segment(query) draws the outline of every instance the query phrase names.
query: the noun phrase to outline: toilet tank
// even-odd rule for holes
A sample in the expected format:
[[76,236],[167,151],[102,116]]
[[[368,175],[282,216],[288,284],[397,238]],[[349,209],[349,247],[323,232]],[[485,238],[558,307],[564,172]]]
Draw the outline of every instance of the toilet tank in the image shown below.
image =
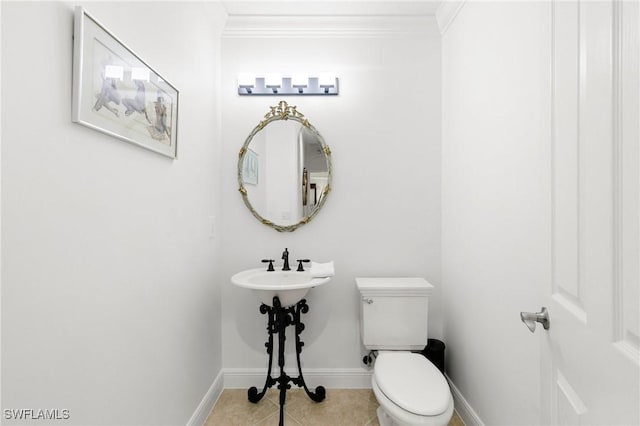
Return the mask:
[[404,278],[356,278],[356,284],[360,294],[360,332],[363,344],[367,348],[371,350],[422,350],[427,345],[428,335],[428,301],[434,287],[423,278],[402,277]]

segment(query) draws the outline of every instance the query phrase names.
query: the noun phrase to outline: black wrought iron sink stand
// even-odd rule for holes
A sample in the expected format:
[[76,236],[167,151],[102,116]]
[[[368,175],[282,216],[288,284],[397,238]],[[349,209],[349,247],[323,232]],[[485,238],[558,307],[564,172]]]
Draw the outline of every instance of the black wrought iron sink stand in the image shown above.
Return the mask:
[[[265,344],[269,357],[266,381],[260,394],[255,386],[248,389],[248,400],[253,403],[259,402],[264,396],[269,388],[277,383],[279,391],[279,402],[280,410],[279,425],[283,426],[284,407],[286,398],[286,390],[291,388],[290,382],[303,388],[310,399],[316,402],[320,402],[324,400],[326,393],[324,386],[317,386],[314,392],[309,390],[303,378],[300,361],[300,354],[304,345],[300,338],[300,334],[306,326],[300,321],[301,314],[307,313],[309,309],[305,299],[300,300],[296,305],[285,307],[281,306],[279,298],[275,296],[271,307],[265,304],[260,305],[260,313],[268,315],[268,340]],[[295,343],[298,372],[298,377],[290,377],[284,372],[285,358],[284,354],[285,344],[285,329],[292,324],[295,328]],[[281,374],[276,378],[272,377],[273,343],[276,333],[278,337],[278,364]]]

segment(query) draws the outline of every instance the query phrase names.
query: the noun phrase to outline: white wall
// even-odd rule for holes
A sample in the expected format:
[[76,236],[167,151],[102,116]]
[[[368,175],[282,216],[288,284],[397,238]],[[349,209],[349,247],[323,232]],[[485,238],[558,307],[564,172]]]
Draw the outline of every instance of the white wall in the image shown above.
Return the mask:
[[448,374],[484,424],[540,424],[540,343],[543,333],[530,334],[519,318],[519,311],[537,311],[540,306],[542,288],[548,275],[549,261],[548,253],[549,203],[548,195],[549,175],[549,37],[550,11],[548,2],[466,2],[443,36],[442,245],[442,284],[444,291],[444,337],[447,344]]
[[[330,284],[311,290],[308,297],[310,311],[305,317],[303,364],[306,369],[358,369],[363,366],[359,332],[359,302],[354,279],[358,276],[424,276],[437,287],[432,303],[430,330],[434,337],[441,337],[440,245],[440,38],[433,17],[419,20],[400,18],[383,20],[386,26],[375,26],[373,19],[353,17],[340,19],[295,17],[251,18],[245,21],[241,18],[228,21],[222,42],[223,74],[222,78],[223,128],[222,194],[224,231],[223,240],[223,335],[225,368],[265,368],[267,359],[264,347],[266,339],[266,318],[259,313],[257,299],[248,291],[233,286],[229,279],[237,271],[261,266],[260,260],[267,257],[278,259],[286,246],[293,259],[307,257],[317,261],[335,260],[336,276]],[[310,72],[335,71],[340,79],[340,95],[324,97],[290,97],[285,100],[299,109],[321,133],[333,152],[333,189],[322,211],[313,221],[292,233],[281,234],[258,222],[244,206],[236,184],[237,154],[247,135],[279,97],[241,97],[237,95],[236,77],[239,72]],[[286,365],[293,366],[293,359],[289,358]]]
[[221,217],[219,111],[216,95],[219,81],[219,6],[200,3],[87,3],[88,11],[180,90],[178,157],[175,161],[71,122],[71,102],[73,4],[57,2],[2,2],[2,408],[54,408],[70,410],[70,424],[186,424],[221,368],[221,295],[219,281],[219,239],[209,239],[210,216]]

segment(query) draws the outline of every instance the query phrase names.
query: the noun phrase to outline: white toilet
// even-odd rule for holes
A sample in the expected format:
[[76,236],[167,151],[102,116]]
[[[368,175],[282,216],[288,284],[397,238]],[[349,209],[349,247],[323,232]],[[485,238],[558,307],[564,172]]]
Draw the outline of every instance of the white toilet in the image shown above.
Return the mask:
[[380,425],[431,425],[438,426],[447,425],[452,416],[454,407],[453,400],[447,381],[438,369],[422,354],[410,352],[423,350],[428,341],[428,299],[434,287],[423,278],[356,278],[356,283],[361,296],[360,327],[362,342],[367,349],[378,351],[372,379],[372,388],[380,406],[377,412]]

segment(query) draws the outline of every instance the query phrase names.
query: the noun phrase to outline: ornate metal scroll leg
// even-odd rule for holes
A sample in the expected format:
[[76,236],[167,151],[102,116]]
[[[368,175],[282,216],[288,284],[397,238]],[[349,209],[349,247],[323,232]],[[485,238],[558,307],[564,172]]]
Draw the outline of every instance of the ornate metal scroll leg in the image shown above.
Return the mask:
[[268,314],[268,324],[267,328],[268,332],[268,341],[264,344],[269,355],[267,377],[262,391],[259,394],[256,387],[252,387],[248,389],[248,400],[253,403],[257,403],[263,398],[266,393],[267,389],[275,384],[276,380],[271,377],[273,353],[273,337],[275,325],[274,310],[263,303],[260,307],[260,312],[263,314]]
[[[278,382],[279,396],[279,425],[284,426],[284,407],[286,400],[286,391],[291,388],[290,382],[304,388],[306,393],[315,403],[325,400],[326,392],[323,386],[316,387],[315,392],[311,392],[304,381],[301,368],[300,354],[304,345],[299,336],[306,326],[300,321],[300,313],[307,313],[309,308],[304,298],[293,307],[283,308],[278,297],[274,297],[272,307],[262,304],[259,310],[262,314],[268,313],[268,326],[269,338],[266,344],[269,359],[267,378],[262,392],[258,393],[257,388],[253,387],[248,390],[248,397],[249,401],[256,403],[262,399],[268,389]],[[286,375],[284,370],[285,360],[285,354],[286,328],[290,325],[295,325],[296,351],[296,357],[299,375],[295,378]],[[280,371],[279,377],[275,379],[271,376],[273,356],[273,340],[276,332],[278,336],[278,364]]]
[[293,323],[295,326],[296,352],[296,357],[299,376],[291,381],[298,386],[302,386],[309,397],[311,399],[315,402],[320,402],[324,400],[327,392],[323,386],[318,386],[315,388],[315,392],[311,392],[308,388],[304,380],[301,367],[300,356],[304,343],[300,339],[300,333],[304,330],[305,326],[300,320],[301,313],[307,313],[309,309],[305,299],[302,299],[295,307],[293,318]]
[[277,296],[273,298],[273,307],[275,311],[275,327],[278,332],[278,342],[279,346],[278,359],[278,365],[280,369],[280,377],[277,379],[279,392],[279,426],[284,426],[284,407],[286,399],[286,392],[291,386],[289,383],[290,377],[286,375],[284,371],[285,359],[285,346],[286,334],[285,336],[286,327],[292,323],[292,322],[289,316],[289,310],[282,307]]

